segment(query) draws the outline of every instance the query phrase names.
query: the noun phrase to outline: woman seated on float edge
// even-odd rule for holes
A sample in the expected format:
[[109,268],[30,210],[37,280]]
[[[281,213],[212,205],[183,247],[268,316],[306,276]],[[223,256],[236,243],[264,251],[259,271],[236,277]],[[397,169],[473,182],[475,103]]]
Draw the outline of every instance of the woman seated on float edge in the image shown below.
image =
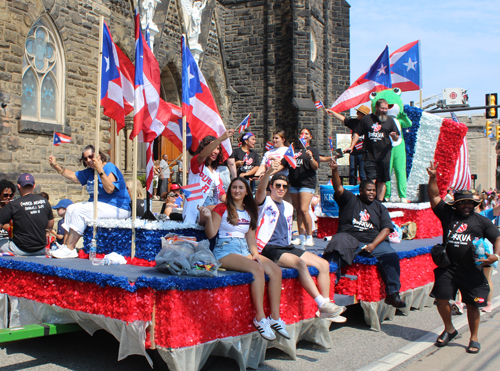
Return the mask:
[[120,219],[129,218],[131,214],[130,204],[131,202],[122,173],[114,164],[108,162],[105,153],[99,152],[99,156],[95,156],[95,151],[93,145],[88,145],[83,149],[82,156],[80,160],[85,169],[81,171],[74,172],[60,166],[57,162],[54,156],[50,156],[49,161],[50,166],[56,170],[59,174],[75,183],[79,183],[86,186],[90,196],[88,202],[83,202],[70,205],[67,210],[63,227],[68,233],[65,239],[65,244],[59,249],[52,252],[52,256],[56,258],[76,258],[78,255],[75,249],[77,243],[83,233],[88,223],[93,220],[94,180],[94,169],[98,174],[98,219],[111,218],[116,218]]
[[[237,177],[230,183],[226,202],[215,206],[212,211],[206,207],[200,207],[200,214],[206,218],[205,231],[208,238],[218,237],[214,250],[214,255],[220,262],[223,268],[235,271],[252,273],[254,278],[251,284],[251,295],[256,313],[253,323],[261,335],[267,340],[274,340],[276,337],[272,329],[285,338],[290,339],[285,327],[285,323],[280,318],[281,280],[282,272],[278,265],[258,253],[255,234],[258,216],[258,210],[249,185],[243,178]],[[263,307],[263,303],[265,287],[265,274],[269,275],[268,292],[270,303],[271,315],[266,318]]]
[[235,134],[233,129],[228,130],[218,138],[211,136],[207,136],[201,141],[197,150],[190,163],[188,183],[191,187],[183,189],[186,199],[183,211],[184,222],[193,224],[197,222],[201,225],[205,225],[205,218],[198,213],[198,206],[203,206],[207,207],[211,210],[220,202],[224,202],[226,198],[219,172],[217,168],[224,161],[221,143]]

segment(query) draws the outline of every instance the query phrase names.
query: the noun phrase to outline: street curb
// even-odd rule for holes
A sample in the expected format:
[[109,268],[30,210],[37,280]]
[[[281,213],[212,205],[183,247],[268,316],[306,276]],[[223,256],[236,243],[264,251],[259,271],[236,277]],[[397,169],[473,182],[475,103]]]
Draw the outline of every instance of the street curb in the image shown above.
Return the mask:
[[[425,335],[413,341],[409,344],[399,349],[395,352],[389,354],[357,370],[358,371],[387,371],[391,370],[421,353],[422,352],[434,346],[437,336],[442,333],[444,326],[439,326],[439,327]],[[458,317],[454,317],[453,321],[454,326],[458,331],[467,325],[467,315],[463,315]],[[495,309],[500,306],[500,295],[492,299],[492,308]],[[488,314],[481,312],[481,315]]]

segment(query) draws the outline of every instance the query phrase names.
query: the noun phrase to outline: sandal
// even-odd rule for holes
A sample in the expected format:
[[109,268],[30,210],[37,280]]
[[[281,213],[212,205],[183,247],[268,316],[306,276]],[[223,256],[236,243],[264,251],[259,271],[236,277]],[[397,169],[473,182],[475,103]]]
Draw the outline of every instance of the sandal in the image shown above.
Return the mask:
[[[466,352],[468,353],[475,354],[479,353],[479,352],[481,348],[480,343],[476,341],[470,340],[468,347],[466,348]],[[474,348],[476,349],[473,349]]]
[[458,335],[458,331],[456,329],[453,333],[449,333],[445,331],[438,337],[435,343],[436,346],[439,347],[443,347],[445,346],[453,339]]

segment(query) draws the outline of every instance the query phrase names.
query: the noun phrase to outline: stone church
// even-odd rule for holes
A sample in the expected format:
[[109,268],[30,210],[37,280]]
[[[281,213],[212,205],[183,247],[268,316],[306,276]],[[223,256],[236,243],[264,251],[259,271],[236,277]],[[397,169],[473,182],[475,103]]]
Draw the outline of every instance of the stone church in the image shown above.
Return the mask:
[[[190,48],[197,59],[227,128],[235,128],[248,113],[252,113],[251,130],[257,137],[257,151],[262,155],[266,142],[275,130],[284,129],[290,141],[295,141],[302,126],[310,128],[314,136],[313,144],[326,156],[329,152],[327,137],[337,132],[346,133],[346,129],[313,105],[319,99],[328,107],[349,85],[349,5],[346,1],[296,0],[95,0],[0,0],[0,177],[15,181],[20,173],[29,172],[35,176],[38,191],[46,191],[51,197],[51,202],[67,197],[79,202],[87,197],[82,186],[67,182],[48,165],[48,157],[53,154],[61,165],[73,171],[83,169],[78,161],[84,146],[96,142],[96,109],[100,109],[97,97],[99,38],[99,16],[103,15],[115,42],[134,63],[134,7],[139,6],[143,27],[148,21],[150,33],[154,37],[153,50],[161,69],[161,98],[178,105],[181,103],[181,34],[187,34]],[[116,124],[103,115],[100,121],[100,147],[123,172],[126,178],[132,177],[132,142],[127,139],[133,122],[131,114],[127,119],[127,127],[116,136]],[[168,154],[170,159],[177,157],[180,152],[164,138],[159,138],[155,144],[155,155]],[[52,144],[54,131],[72,136],[71,143],[58,146]],[[145,170],[145,155],[140,149],[139,170]],[[328,173],[327,167],[323,165],[319,176],[324,182]]]

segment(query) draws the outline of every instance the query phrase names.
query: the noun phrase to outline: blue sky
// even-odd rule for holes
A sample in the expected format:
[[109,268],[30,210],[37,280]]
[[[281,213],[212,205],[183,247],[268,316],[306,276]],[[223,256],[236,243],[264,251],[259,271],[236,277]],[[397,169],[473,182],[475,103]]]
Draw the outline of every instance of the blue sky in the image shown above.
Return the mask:
[[[423,98],[442,93],[442,89],[460,87],[468,90],[470,106],[484,105],[484,93],[500,93],[500,25],[498,20],[500,16],[500,1],[468,0],[400,1],[347,0],[350,5],[351,83],[366,71],[384,49],[385,45],[389,45],[389,53],[410,42],[420,39],[422,48],[421,52],[423,81]],[[419,92],[405,92],[402,96],[404,102],[408,104],[412,100],[419,101]]]

